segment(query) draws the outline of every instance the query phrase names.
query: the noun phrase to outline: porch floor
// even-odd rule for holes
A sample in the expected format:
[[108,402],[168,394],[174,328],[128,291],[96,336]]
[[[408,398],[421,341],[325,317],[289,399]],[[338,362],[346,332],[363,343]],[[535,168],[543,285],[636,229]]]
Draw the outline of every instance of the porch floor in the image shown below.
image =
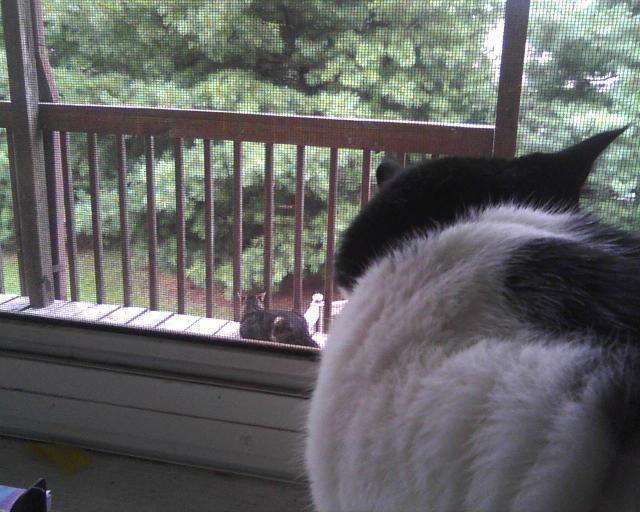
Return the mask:
[[[91,322],[142,329],[164,331],[200,335],[218,336],[232,338],[240,338],[239,329],[239,322],[213,318],[208,318],[192,315],[177,314],[165,311],[154,311],[141,307],[129,307],[107,304],[97,304],[86,302],[77,302],[57,300],[49,306],[42,308],[30,308],[28,297],[9,294],[0,294],[0,311],[50,318]],[[323,348],[326,337],[323,333],[314,333],[313,338],[319,346]]]
[[48,487],[52,492],[53,512],[104,512],[211,511],[246,512],[293,511],[310,510],[307,488],[301,485],[259,479],[102,453],[86,452],[84,466],[71,469],[61,467],[39,454],[32,443],[22,440],[0,437],[0,484],[16,487],[28,487],[40,477],[46,478]]

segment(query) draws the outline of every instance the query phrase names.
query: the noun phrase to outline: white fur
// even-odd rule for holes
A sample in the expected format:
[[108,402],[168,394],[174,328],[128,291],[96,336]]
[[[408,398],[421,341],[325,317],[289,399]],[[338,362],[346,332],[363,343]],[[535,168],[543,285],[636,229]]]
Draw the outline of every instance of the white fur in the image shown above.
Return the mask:
[[[341,315],[331,328],[309,414],[306,459],[314,503],[319,512],[390,511],[564,511],[609,510],[598,503],[614,452],[603,421],[597,416],[588,389],[579,401],[562,392],[568,373],[599,350],[588,343],[544,338],[516,319],[497,288],[505,259],[516,247],[536,237],[576,238],[565,230],[571,216],[503,205],[477,213],[447,229],[411,240],[375,264],[361,277]],[[607,501],[626,511],[625,500],[613,491]],[[620,483],[629,496],[637,493]]]

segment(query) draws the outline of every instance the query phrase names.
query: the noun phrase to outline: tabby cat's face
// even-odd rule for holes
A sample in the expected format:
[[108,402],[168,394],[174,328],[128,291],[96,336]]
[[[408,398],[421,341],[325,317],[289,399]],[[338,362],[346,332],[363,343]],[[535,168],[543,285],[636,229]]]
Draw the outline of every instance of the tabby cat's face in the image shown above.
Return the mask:
[[241,301],[242,306],[245,313],[249,312],[254,311],[264,310],[264,301],[265,293],[259,293],[261,294],[249,295],[240,295]]
[[410,236],[427,232],[431,229],[450,224],[470,211],[502,203],[511,203],[555,209],[577,209],[580,191],[590,172],[594,161],[607,146],[622,132],[625,128],[601,133],[571,147],[555,153],[534,153],[510,160],[451,157],[428,161],[405,168],[393,162],[383,162],[377,170],[376,177],[380,190],[346,230],[336,256],[336,282],[346,293],[354,287],[358,279],[373,262]]

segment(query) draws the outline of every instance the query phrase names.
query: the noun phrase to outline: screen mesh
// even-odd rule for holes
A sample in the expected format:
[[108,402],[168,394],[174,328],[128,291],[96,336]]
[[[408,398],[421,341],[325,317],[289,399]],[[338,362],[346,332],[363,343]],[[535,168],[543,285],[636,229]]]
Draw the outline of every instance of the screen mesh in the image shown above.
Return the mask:
[[[19,267],[16,243],[16,234],[14,213],[14,205],[12,191],[14,189],[10,172],[10,158],[7,141],[7,130],[0,127],[0,292],[5,293],[20,293],[20,282]],[[0,68],[0,101],[8,101],[10,98],[6,51],[5,53],[3,24],[0,23]],[[2,15],[0,11],[0,21],[2,21]]]
[[609,222],[633,231],[640,229],[640,200],[638,190],[640,148],[637,137],[640,114],[640,63],[638,49],[640,45],[640,5],[633,1],[578,1],[537,0],[532,2],[519,128],[518,151],[522,153],[533,151],[553,151],[600,131],[632,124],[625,134],[615,141],[598,161],[583,193],[582,206]]
[[[43,0],[46,44],[61,102],[69,103],[222,110],[228,111],[486,124],[494,124],[504,19],[504,1],[378,1],[196,0],[103,0],[97,1]],[[181,171],[177,172],[175,140],[156,136],[150,152],[144,136],[124,134],[124,153],[119,155],[117,135],[97,135],[93,148],[85,133],[69,133],[67,148],[77,247],[78,298],[85,301],[100,300],[96,275],[103,266],[103,299],[108,303],[148,307],[153,303],[151,274],[156,272],[157,310],[180,311],[181,271],[185,275],[184,313],[234,318],[234,176],[237,171],[233,141],[215,140],[206,151],[203,139],[182,139]],[[518,139],[518,153],[555,150],[598,131],[637,122],[640,105],[640,16],[637,1],[532,1]],[[242,145],[242,291],[273,290],[272,305],[289,310],[294,293],[297,156],[296,146],[273,145],[273,251],[270,283],[264,278],[266,144],[245,141]],[[583,197],[584,207],[631,231],[639,228],[637,127],[631,127],[599,161]],[[302,311],[317,293],[323,293],[326,262],[330,160],[329,148],[309,146],[304,148],[303,272]],[[336,240],[360,208],[363,192],[363,161],[370,155],[373,170],[385,155],[400,158],[402,154],[341,149],[338,156],[336,211]],[[0,131],[0,234],[6,291],[18,293],[17,263],[5,129]],[[207,151],[210,156],[213,184],[211,289],[207,290],[208,214],[204,188]],[[0,52],[0,99],[8,99],[5,52]],[[124,161],[126,204],[119,188]],[[179,235],[182,229],[186,237],[182,265]],[[150,232],[151,200],[157,229]],[[213,296],[213,313],[206,308],[207,295]],[[123,232],[123,204],[129,225]],[[101,230],[96,232],[95,215],[100,216]],[[179,172],[184,190],[176,191]],[[410,162],[426,156],[404,155]],[[177,204],[184,197],[182,212]]]
[[67,102],[217,109],[242,112],[261,112],[492,123],[496,97],[496,51],[501,47],[496,30],[503,15],[504,1],[469,2],[465,0],[442,2],[399,1],[395,2],[347,1],[222,0],[218,1],[134,1],[124,0],[89,2],[50,0],[45,2],[46,37],[61,96]]

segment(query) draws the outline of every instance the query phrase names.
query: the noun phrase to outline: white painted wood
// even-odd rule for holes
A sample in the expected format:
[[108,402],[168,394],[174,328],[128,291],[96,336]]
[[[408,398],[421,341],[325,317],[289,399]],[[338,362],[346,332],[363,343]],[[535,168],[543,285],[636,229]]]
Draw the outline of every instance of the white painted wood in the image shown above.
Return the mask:
[[99,323],[118,325],[127,325],[128,323],[144,313],[147,309],[140,307],[123,307],[118,308],[99,320]]
[[35,308],[29,307],[25,309],[20,312],[22,314],[26,314],[38,316],[54,316],[56,311],[62,307],[66,305],[66,301],[56,300],[49,305],[45,307],[39,308]]
[[89,308],[81,311],[75,316],[72,318],[76,320],[87,321],[97,321],[103,318],[119,308],[120,307],[116,305],[104,304],[96,304]]
[[[0,333],[0,350],[10,350],[12,355],[0,354],[0,434],[72,443],[97,449],[148,458],[292,480],[301,474],[302,427],[308,396],[313,384],[317,363],[310,359],[317,351],[306,349],[265,351],[243,342],[212,343],[137,332],[123,333],[99,330],[99,326],[67,326],[30,322],[28,314],[5,318]],[[83,319],[104,317],[118,308],[105,305],[93,305],[60,305]],[[20,297],[6,303],[20,302]]]
[[148,310],[143,313],[139,316],[130,321],[126,326],[132,327],[147,328],[151,328],[155,327],[170,317],[173,313],[164,311],[160,311]]
[[[320,300],[323,298],[321,294],[314,294],[314,302],[317,302],[319,311],[319,317],[316,324],[316,331],[320,331],[321,333],[325,330],[324,323],[324,309],[325,305],[323,300]],[[347,304],[348,300],[334,300],[331,304],[331,317],[337,316],[342,310],[346,304]],[[325,334],[325,339],[319,338],[321,340],[326,341],[326,333],[322,333]],[[324,343],[320,344],[319,342],[319,346],[324,347]]]
[[95,306],[95,304],[87,302],[77,302],[69,301],[61,307],[51,312],[50,316],[53,318],[72,318],[77,317],[81,313],[86,310]]
[[9,312],[18,312],[29,307],[29,297],[20,297],[18,296],[13,299],[2,304],[0,304],[0,311]]
[[324,299],[323,295],[319,293],[315,293],[312,297],[312,300],[307,310],[304,314],[305,319],[307,322],[310,334],[314,334],[317,330],[320,317],[324,303]]
[[96,452],[86,452],[91,461],[88,465],[74,472],[65,471],[35,453],[32,449],[34,442],[0,437],[0,450],[3,462],[0,466],[0,482],[16,487],[24,487],[32,483],[34,476],[46,476],[48,487],[53,491],[53,510],[59,512],[157,512],[161,511],[198,512],[291,512],[310,511],[307,487],[288,483],[221,473],[203,469],[167,464]]
[[55,363],[55,362],[0,355],[0,393],[6,389],[92,402],[113,404],[144,410],[150,410],[173,414],[301,432],[304,428],[304,400],[294,397],[187,380],[183,379],[135,373],[128,371]]
[[315,332],[312,336],[312,338],[320,348],[324,349],[326,345],[327,335],[323,333],[319,332]]
[[14,294],[0,294],[0,304],[2,304],[11,300],[12,300],[18,296]]
[[166,320],[160,324],[156,326],[157,329],[181,332],[185,331],[197,321],[202,317],[192,315],[188,315],[174,314]]
[[70,443],[116,453],[131,453],[142,457],[166,461],[175,461],[239,473],[265,475],[286,480],[292,480],[303,474],[301,459],[303,435],[289,431],[216,421],[209,419],[143,410],[104,403],[97,403],[3,389],[0,395],[0,433],[5,435]]
[[140,307],[120,307],[98,321],[102,323],[118,325],[125,325],[132,320],[144,313],[147,309]]
[[199,320],[189,327],[186,331],[187,333],[198,334],[211,335],[215,334],[229,322],[227,320],[211,318],[200,318]]
[[[46,356],[58,357],[135,369],[177,373],[195,378],[205,378],[256,386],[265,390],[275,390],[307,396],[313,387],[317,366],[316,358],[320,350],[300,347],[276,346],[267,351],[240,341],[233,343],[213,343],[184,339],[173,339],[169,334],[157,335],[132,331],[128,333],[107,332],[93,326],[64,326],[58,325],[53,328],[45,322],[35,323],[28,322],[28,317],[3,318],[0,334],[0,349]],[[95,308],[90,308],[83,312],[85,317]]]
[[218,336],[236,338],[240,337],[239,329],[240,327],[240,322],[230,321],[215,334]]

